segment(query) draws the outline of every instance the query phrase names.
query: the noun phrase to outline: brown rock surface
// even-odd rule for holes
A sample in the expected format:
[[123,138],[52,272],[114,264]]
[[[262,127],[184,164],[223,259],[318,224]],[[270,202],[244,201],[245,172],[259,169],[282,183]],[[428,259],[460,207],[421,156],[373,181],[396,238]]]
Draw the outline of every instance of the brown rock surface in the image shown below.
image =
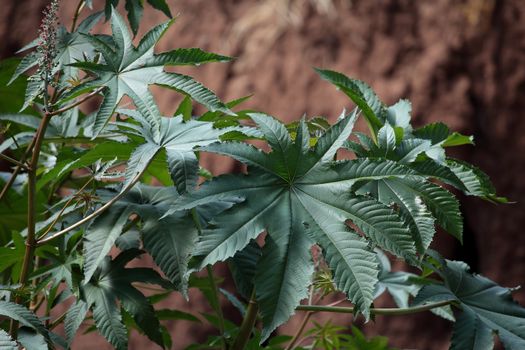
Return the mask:
[[[392,103],[402,97],[412,100],[416,124],[440,120],[450,125],[454,130],[475,135],[477,145],[456,150],[456,155],[479,166],[492,177],[500,193],[513,199],[517,204],[496,206],[473,198],[461,198],[466,225],[465,246],[461,247],[442,233],[434,244],[448,257],[466,260],[478,271],[506,286],[517,286],[525,281],[525,236],[521,232],[525,224],[525,181],[519,179],[525,172],[525,53],[525,3],[521,0],[353,0],[264,0],[181,0],[169,2],[174,13],[181,12],[179,20],[162,41],[160,49],[194,46],[239,57],[233,64],[210,65],[184,71],[192,73],[226,100],[254,93],[247,107],[257,108],[287,121],[294,120],[303,114],[337,116],[341,109],[350,105],[346,97],[318,78],[310,67],[319,66],[334,69],[369,82],[385,102]],[[449,325],[432,317],[418,315],[401,318],[379,318],[375,324],[366,327],[371,332],[389,336],[397,348],[446,349]],[[0,15],[0,57],[7,57],[36,35],[39,15],[46,1],[42,0],[21,1],[3,0]],[[178,350],[204,333],[203,329],[189,328],[181,323],[170,326]],[[75,349],[107,348],[98,338],[82,336],[74,345]],[[159,91],[157,98],[163,111],[172,112],[176,109],[172,92]],[[159,12],[146,10],[141,30],[164,19]],[[178,298],[169,303],[188,310],[203,303],[197,298],[188,304]],[[217,172],[226,172],[232,163],[210,163],[210,168]],[[63,17],[68,18],[77,2],[63,1]],[[148,348],[138,337],[130,348],[137,349]],[[515,296],[525,304],[525,292],[519,291]],[[341,317],[339,321],[349,323],[349,317]]]

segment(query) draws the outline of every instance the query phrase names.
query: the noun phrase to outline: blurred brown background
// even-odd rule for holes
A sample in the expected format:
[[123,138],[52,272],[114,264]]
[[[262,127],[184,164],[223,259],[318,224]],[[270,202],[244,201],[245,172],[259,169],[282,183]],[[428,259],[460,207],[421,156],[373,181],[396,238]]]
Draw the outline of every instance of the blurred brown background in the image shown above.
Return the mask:
[[[385,102],[394,103],[400,98],[409,98],[413,103],[415,125],[441,120],[457,131],[475,135],[476,147],[464,147],[453,151],[453,155],[478,165],[492,177],[499,193],[518,203],[510,205],[496,205],[460,195],[465,222],[465,247],[441,232],[433,243],[446,257],[466,260],[472,268],[505,286],[513,287],[525,282],[525,206],[525,180],[525,5],[523,0],[216,0],[167,0],[173,13],[181,16],[160,43],[159,50],[196,46],[216,52],[239,57],[234,63],[208,65],[186,71],[211,88],[225,101],[253,93],[254,97],[244,106],[262,110],[288,122],[304,115],[325,115],[334,120],[343,107],[350,107],[349,99],[317,77],[311,67],[330,68],[369,82]],[[390,337],[392,345],[400,348],[444,349],[448,347],[450,325],[436,317],[419,315],[393,318],[380,318],[365,327],[369,334],[381,334]],[[9,57],[24,44],[36,37],[40,14],[47,0],[3,0],[0,15],[0,58]],[[207,329],[179,322],[169,325],[177,350],[206,334]],[[80,336],[73,349],[111,348],[96,336]],[[169,114],[177,108],[173,92],[155,90],[161,109]],[[146,8],[139,35],[149,26],[165,20],[162,13]],[[194,297],[189,304],[178,297],[168,303],[184,310],[203,310],[203,300]],[[61,11],[64,22],[68,26],[77,1],[63,0]],[[212,162],[208,165],[214,172],[224,172],[235,167],[231,162]],[[140,336],[129,347],[133,349],[150,348]],[[342,316],[333,322],[351,324],[351,316]],[[518,291],[514,296],[525,305],[525,291]],[[299,322],[298,318],[291,322],[289,329]],[[104,1],[94,0],[99,9]],[[383,297],[383,305],[390,305],[390,301]]]

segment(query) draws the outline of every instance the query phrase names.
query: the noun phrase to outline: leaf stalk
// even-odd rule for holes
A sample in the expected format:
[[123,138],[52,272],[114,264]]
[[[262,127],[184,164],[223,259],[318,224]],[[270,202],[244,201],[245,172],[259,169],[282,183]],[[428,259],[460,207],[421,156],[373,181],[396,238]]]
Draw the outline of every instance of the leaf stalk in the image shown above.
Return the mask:
[[[433,303],[417,306],[405,308],[371,308],[370,313],[374,315],[392,315],[392,316],[413,314],[426,311],[445,306],[450,305],[456,302],[456,300],[446,300]],[[354,314],[356,310],[354,307],[339,307],[333,306],[311,305],[301,305],[296,308],[297,312],[298,311],[324,312],[341,313],[349,313]]]

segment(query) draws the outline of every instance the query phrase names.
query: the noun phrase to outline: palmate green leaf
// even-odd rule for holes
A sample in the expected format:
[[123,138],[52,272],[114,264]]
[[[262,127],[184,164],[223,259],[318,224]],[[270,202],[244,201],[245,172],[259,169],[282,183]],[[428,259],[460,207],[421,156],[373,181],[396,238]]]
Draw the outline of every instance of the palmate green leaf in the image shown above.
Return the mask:
[[[155,261],[172,282],[181,287],[186,284],[185,273],[190,254],[197,236],[197,231],[187,213],[178,213],[167,218],[160,219],[168,205],[168,201],[173,201],[178,195],[174,188],[164,188],[144,186],[135,186],[126,196],[116,203],[107,211],[99,216],[87,230],[84,236],[84,268],[85,282],[89,281],[92,275],[109,252],[120,235],[131,214],[136,214],[140,216],[144,223],[142,231],[145,249],[151,254]],[[113,194],[107,193],[108,199]]]
[[515,302],[512,298],[510,289],[501,287],[494,282],[483,276],[469,273],[469,266],[462,262],[452,261],[446,261],[439,272],[444,281],[444,285],[431,285],[423,287],[414,301],[417,305],[440,300],[456,300],[462,310],[457,318],[452,339],[451,349],[492,349],[494,344],[492,335],[495,331],[506,349],[518,350],[525,347],[525,309]]
[[17,343],[11,338],[9,334],[2,329],[0,329],[0,349],[5,350],[18,350],[19,348]]
[[[359,142],[349,141],[344,146],[353,151],[359,157],[385,158],[408,165],[420,174],[437,180],[453,186],[469,195],[477,196],[495,202],[507,203],[506,198],[496,196],[495,190],[487,176],[470,164],[446,158],[445,147],[473,144],[473,137],[453,132],[443,123],[432,123],[417,129],[413,129],[411,123],[411,106],[409,101],[401,100],[386,109],[386,118],[379,118],[375,123],[376,127],[372,131],[372,138],[361,134],[357,134]],[[335,85],[348,95],[363,111],[368,122],[374,124],[374,119],[368,116],[375,106],[376,115],[385,109],[369,87],[363,88],[356,81],[336,72],[318,70],[321,76]],[[394,145],[394,134],[396,141]]]
[[108,45],[94,36],[83,35],[102,55],[104,59],[103,63],[79,62],[72,65],[95,75],[94,79],[81,84],[71,90],[61,102],[74,98],[83,93],[100,87],[104,88],[102,92],[104,99],[95,119],[94,130],[94,136],[98,135],[103,129],[124,95],[130,97],[143,114],[148,123],[155,138],[159,138],[161,125],[159,110],[149,89],[149,85],[156,84],[180,91],[211,110],[219,110],[229,114],[233,114],[212,92],[188,76],[164,71],[164,66],[195,65],[211,62],[224,62],[231,59],[228,57],[205,52],[199,49],[180,49],[158,54],[154,54],[154,46],[174,21],[174,19],[153,28],[143,37],[137,47],[133,46],[131,37],[127,27],[121,16],[113,9],[111,16],[111,24],[113,35],[113,44]]
[[132,268],[126,269],[125,265],[131,260],[143,253],[139,250],[133,249],[122,253],[112,260],[108,256],[104,259],[91,280],[87,284],[83,285],[83,289],[87,304],[92,307],[95,324],[103,336],[117,349],[127,349],[127,330],[121,321],[122,317],[116,301],[118,299],[122,306],[133,318],[142,331],[152,340],[163,347],[163,339],[159,329],[160,325],[152,305],[142,293],[133,287],[132,283],[136,282],[159,285],[163,287],[169,287],[168,283],[159,276],[154,270],[147,268]]
[[[192,208],[210,201],[237,196],[244,198],[244,202],[215,217],[210,227],[204,230],[194,254],[201,257],[200,268],[233,256],[264,230],[268,232],[262,254],[257,266],[255,286],[258,301],[262,306],[264,339],[279,325],[286,321],[305,294],[313,271],[309,248],[315,243],[320,244],[335,274],[335,281],[363,313],[368,317],[374,286],[377,281],[377,259],[365,240],[344,224],[349,219],[369,240],[400,256],[413,257],[416,251],[410,233],[392,210],[372,199],[351,195],[350,188],[358,181],[415,175],[411,170],[393,163],[368,160],[332,162],[333,155],[348,137],[355,121],[355,116],[343,118],[320,138],[313,149],[309,148],[308,135],[304,119],[299,125],[294,143],[285,127],[272,117],[260,114],[250,114],[274,151],[266,153],[247,145],[232,143],[212,144],[199,150],[228,155],[250,166],[248,175],[224,175],[204,184],[200,189],[189,193],[177,200],[168,214],[179,210]],[[359,259],[350,258],[349,254],[358,255]]]

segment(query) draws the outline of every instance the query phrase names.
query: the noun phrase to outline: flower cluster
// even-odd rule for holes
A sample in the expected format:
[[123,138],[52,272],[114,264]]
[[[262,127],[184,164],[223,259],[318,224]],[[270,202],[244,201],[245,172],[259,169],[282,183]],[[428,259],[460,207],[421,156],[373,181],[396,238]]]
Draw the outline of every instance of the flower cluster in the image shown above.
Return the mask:
[[57,55],[57,38],[58,16],[58,4],[59,0],[52,0],[50,4],[46,8],[43,13],[44,17],[40,26],[39,33],[39,43],[37,47],[37,50],[39,58],[37,76],[43,81],[51,85],[54,69],[56,65],[55,59]]

